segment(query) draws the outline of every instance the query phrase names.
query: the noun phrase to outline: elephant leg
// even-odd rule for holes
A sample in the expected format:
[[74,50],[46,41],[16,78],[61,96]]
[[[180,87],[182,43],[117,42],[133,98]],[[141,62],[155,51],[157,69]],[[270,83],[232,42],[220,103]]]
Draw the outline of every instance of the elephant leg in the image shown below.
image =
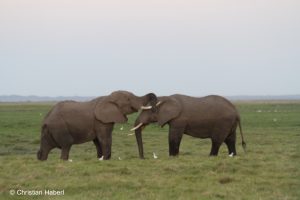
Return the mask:
[[69,152],[71,147],[71,145],[67,146],[65,146],[61,147],[61,159],[64,160],[68,160],[69,156]]
[[232,129],[228,124],[231,124],[231,121],[229,120],[225,120],[220,123],[216,124],[216,125],[212,132],[213,132],[212,136],[211,137],[212,144],[211,149],[210,156],[217,156],[219,151],[219,149],[223,142],[225,141],[226,137],[228,137],[228,133],[230,133]]
[[236,150],[236,132],[234,131],[235,132],[230,135],[225,139],[225,143],[227,146],[229,155],[233,155],[233,156],[237,155]]
[[103,136],[100,136],[101,140],[100,138],[100,144],[102,151],[102,155],[104,160],[107,160],[111,158],[111,153],[112,137],[112,133],[109,134],[111,135],[107,134],[107,135],[104,139]]
[[112,136],[113,124],[111,125],[105,125],[99,126],[96,128],[97,132],[97,138],[100,144],[102,151],[102,155],[104,160],[107,160],[111,158],[111,152],[112,140]]
[[182,137],[184,130],[183,128],[174,128],[170,126],[169,133],[169,156],[178,156],[179,152],[180,145]]
[[71,147],[74,142],[74,139],[67,128],[65,122],[64,124],[64,120],[58,120],[63,118],[58,118],[53,124],[49,125],[49,130],[50,128],[49,135],[49,141],[51,141],[51,143],[55,144],[56,147],[61,149],[61,157],[59,157],[63,160],[68,160],[69,156],[69,152]]
[[101,145],[97,138],[93,140],[94,143],[96,147],[97,151],[97,157],[100,158],[102,157],[102,150]]
[[212,140],[212,145],[211,149],[210,156],[217,156],[218,154],[219,149],[222,143],[218,141],[214,140]]

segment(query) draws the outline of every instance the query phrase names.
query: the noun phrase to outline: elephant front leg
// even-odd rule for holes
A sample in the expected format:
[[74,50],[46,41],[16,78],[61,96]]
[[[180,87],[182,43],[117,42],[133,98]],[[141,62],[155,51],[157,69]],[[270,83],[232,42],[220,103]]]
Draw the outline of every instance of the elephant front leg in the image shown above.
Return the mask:
[[113,126],[105,126],[101,127],[98,127],[97,136],[98,141],[100,145],[102,153],[102,156],[104,160],[107,160],[111,158],[111,154],[112,138],[112,132]]
[[112,140],[110,135],[110,138],[106,138],[102,140],[102,138],[100,144],[101,144],[102,150],[102,155],[104,160],[107,160],[111,158],[111,150]]
[[97,153],[97,158],[101,158],[103,154],[102,153],[102,148],[100,143],[96,137],[93,141],[96,147]]
[[182,129],[174,128],[170,127],[169,132],[169,156],[178,156],[179,152],[180,145],[183,133],[184,130]]

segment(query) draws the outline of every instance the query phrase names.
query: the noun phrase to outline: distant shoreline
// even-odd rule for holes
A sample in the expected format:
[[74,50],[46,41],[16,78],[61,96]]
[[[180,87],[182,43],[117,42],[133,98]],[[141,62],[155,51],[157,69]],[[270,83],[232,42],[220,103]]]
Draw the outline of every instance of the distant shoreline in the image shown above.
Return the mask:
[[[97,97],[89,96],[62,96],[54,97],[36,96],[30,95],[32,96],[11,95],[4,95],[0,96],[0,103],[54,103],[60,101],[68,100],[72,100],[81,102],[84,101],[88,101]],[[300,100],[300,95],[277,95],[271,96],[273,95],[259,96],[252,96],[243,95],[239,96],[225,96],[225,97],[234,102],[257,102],[261,103],[266,102],[282,102],[299,102]]]

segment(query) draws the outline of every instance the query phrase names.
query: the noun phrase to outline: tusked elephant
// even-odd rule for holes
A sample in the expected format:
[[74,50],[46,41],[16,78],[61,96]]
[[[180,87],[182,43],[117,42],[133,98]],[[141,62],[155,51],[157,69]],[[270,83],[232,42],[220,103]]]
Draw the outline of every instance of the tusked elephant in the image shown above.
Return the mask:
[[50,151],[54,148],[61,148],[61,159],[68,160],[70,148],[74,144],[81,144],[89,141],[93,141],[97,150],[97,157],[106,160],[111,158],[112,131],[115,123],[123,123],[127,121],[126,115],[136,112],[144,105],[150,102],[154,107],[157,102],[156,96],[152,93],[139,97],[127,91],[116,91],[107,96],[99,97],[87,102],[63,101],[56,104],[45,117],[42,126],[40,148],[36,155],[39,160],[46,160]]
[[218,154],[219,148],[224,141],[227,145],[229,154],[233,156],[237,154],[235,145],[236,143],[236,132],[237,126],[239,126],[242,139],[242,146],[245,151],[246,145],[243,136],[241,125],[240,115],[234,105],[226,99],[220,96],[212,95],[200,98],[193,97],[177,94],[174,95],[158,97],[158,103],[155,105],[144,106],[142,111],[137,118],[135,122],[135,127],[131,130],[135,132],[140,158],[144,158],[142,137],[141,133],[143,128],[150,123],[157,122],[162,127],[167,124],[169,125],[169,133],[168,137],[169,141],[169,156],[178,156],[180,144],[183,134],[185,134],[199,138],[210,138],[212,142],[210,154],[212,156],[217,156]]

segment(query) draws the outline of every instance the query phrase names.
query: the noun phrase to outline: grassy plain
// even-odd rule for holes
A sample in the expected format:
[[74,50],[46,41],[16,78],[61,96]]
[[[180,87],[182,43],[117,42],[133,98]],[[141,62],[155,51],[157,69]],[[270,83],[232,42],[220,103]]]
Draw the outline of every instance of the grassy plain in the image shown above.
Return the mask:
[[[231,199],[235,200],[244,199],[296,200],[300,198],[300,102],[238,102],[236,104],[241,113],[243,130],[247,145],[247,153],[243,153],[239,131],[237,147],[238,154],[235,158],[228,157],[226,146],[222,145],[218,157],[209,157],[210,140],[197,139],[185,135],[182,141],[179,158],[168,158],[167,126],[162,129],[154,125],[148,126],[144,131],[143,136],[146,160],[139,160],[135,136],[129,136],[129,130],[137,114],[131,115],[127,124],[116,124],[113,135],[112,159],[108,161],[97,161],[96,156],[96,151],[92,142],[73,146],[70,155],[73,162],[64,162],[59,159],[60,153],[58,149],[52,151],[47,161],[41,162],[36,159],[36,152],[39,148],[40,128],[41,121],[53,104],[32,103],[14,104],[0,103],[0,199],[119,199],[184,199]],[[64,190],[64,196],[28,196],[10,195],[10,191],[22,190],[27,191],[44,189],[57,190]],[[152,155],[153,151],[158,155],[158,159],[154,159]]]

